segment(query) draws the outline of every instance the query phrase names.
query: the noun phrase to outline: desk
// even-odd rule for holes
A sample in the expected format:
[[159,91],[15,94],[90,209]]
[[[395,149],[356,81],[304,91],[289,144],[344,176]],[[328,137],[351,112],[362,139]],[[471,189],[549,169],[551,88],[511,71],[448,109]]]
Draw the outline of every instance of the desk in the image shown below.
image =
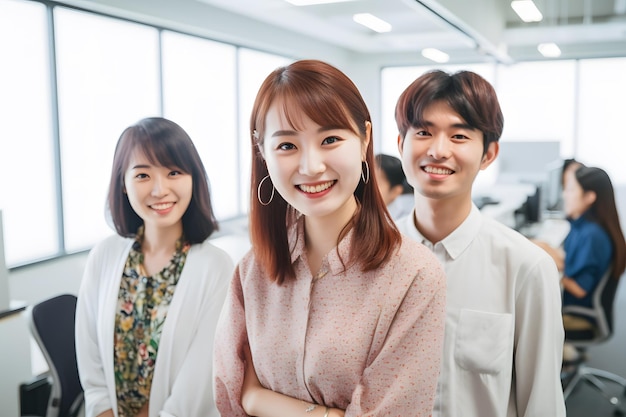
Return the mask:
[[557,248],[562,245],[570,229],[570,223],[564,217],[558,218],[544,218],[542,221],[522,227],[519,232],[530,238],[546,242],[552,247]]
[[527,201],[528,197],[534,195],[536,191],[536,186],[531,184],[523,183],[505,183],[499,184],[497,183],[489,187],[488,191],[484,190],[476,195],[479,197],[488,195],[491,199],[498,201],[498,204],[491,204],[484,206],[481,210],[482,213],[497,220],[514,229],[517,225],[515,215],[515,211],[519,209]]

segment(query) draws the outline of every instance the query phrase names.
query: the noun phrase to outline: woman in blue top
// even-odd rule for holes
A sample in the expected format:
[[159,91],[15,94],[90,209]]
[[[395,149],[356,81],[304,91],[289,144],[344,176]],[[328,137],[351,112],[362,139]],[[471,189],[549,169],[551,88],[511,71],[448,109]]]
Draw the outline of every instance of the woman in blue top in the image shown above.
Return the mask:
[[[604,170],[594,167],[580,167],[566,179],[563,194],[565,213],[571,224],[571,229],[564,243],[564,263],[562,283],[563,287],[563,305],[572,305],[591,306],[591,297],[596,286],[608,268],[612,268],[612,279],[619,279],[626,267],[626,245],[616,206],[613,187],[609,177]],[[589,323],[581,322],[581,318],[564,315],[564,326],[566,330],[588,327]]]

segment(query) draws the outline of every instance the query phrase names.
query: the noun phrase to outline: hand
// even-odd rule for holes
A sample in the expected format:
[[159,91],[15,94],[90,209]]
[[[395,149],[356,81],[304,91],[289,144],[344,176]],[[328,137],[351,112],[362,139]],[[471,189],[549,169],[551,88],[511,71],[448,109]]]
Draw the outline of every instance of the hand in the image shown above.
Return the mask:
[[136,415],[135,417],[148,417],[149,415],[149,404],[150,403],[146,402],[139,411]]
[[262,391],[264,389],[258,378],[255,370],[249,345],[246,345],[244,349],[245,365],[244,379],[242,388],[241,401],[242,406],[248,415],[256,415],[254,412],[254,405],[258,396]]

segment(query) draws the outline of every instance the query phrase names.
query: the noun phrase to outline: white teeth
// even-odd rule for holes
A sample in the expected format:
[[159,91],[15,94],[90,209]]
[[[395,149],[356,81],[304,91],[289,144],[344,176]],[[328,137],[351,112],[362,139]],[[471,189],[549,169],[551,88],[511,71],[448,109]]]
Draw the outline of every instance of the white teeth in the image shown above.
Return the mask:
[[169,203],[160,203],[151,205],[151,209],[152,208],[156,210],[164,210],[173,206],[175,204],[171,202]]
[[425,172],[434,174],[443,175],[448,175],[453,173],[453,171],[448,169],[428,166],[427,165],[424,169]]
[[330,181],[325,183],[316,185],[317,186],[301,185],[297,186],[303,191],[307,193],[318,193],[327,189],[331,187],[334,183],[334,181]]

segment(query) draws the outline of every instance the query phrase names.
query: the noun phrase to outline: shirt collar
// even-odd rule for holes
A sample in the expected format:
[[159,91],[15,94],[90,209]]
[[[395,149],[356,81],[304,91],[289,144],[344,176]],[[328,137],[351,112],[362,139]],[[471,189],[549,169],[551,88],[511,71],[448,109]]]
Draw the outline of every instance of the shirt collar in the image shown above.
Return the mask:
[[[350,251],[354,230],[352,227],[345,236],[341,240],[338,245],[326,255],[323,264],[327,263],[332,274],[336,275],[342,272],[350,266]],[[288,233],[291,250],[291,262],[294,263],[300,258],[306,259],[305,253],[304,216],[300,215],[294,224],[290,226]]]
[[576,227],[589,222],[590,220],[591,214],[591,210],[589,209],[586,211],[580,216],[576,219],[573,219],[569,217],[567,219],[570,223],[572,227]]
[[466,219],[451,233],[441,241],[433,243],[427,240],[419,231],[415,225],[414,221],[415,215],[415,208],[410,215],[405,218],[408,223],[406,228],[408,236],[430,247],[434,247],[438,243],[442,246],[451,258],[455,259],[463,253],[463,252],[471,243],[478,234],[482,224],[483,220],[482,214],[475,204],[472,204],[470,212]]

